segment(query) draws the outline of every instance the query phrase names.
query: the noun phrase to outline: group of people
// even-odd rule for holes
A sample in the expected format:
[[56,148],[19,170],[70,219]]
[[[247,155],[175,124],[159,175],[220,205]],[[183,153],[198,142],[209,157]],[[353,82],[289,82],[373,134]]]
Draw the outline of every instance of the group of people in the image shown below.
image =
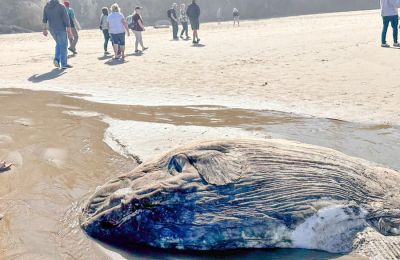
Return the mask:
[[193,44],[197,44],[201,41],[198,35],[198,31],[200,28],[200,17],[201,11],[199,6],[197,5],[196,0],[192,0],[192,3],[186,8],[186,4],[177,5],[179,4],[174,3],[170,9],[168,10],[167,15],[171,22],[172,28],[173,40],[179,40],[178,36],[179,30],[179,23],[183,26],[179,37],[183,39],[184,34],[186,36],[186,40],[190,40],[189,33],[189,21],[193,32]]
[[[48,0],[43,13],[43,35],[46,36],[50,33],[56,43],[54,66],[63,70],[73,67],[68,62],[68,49],[75,55],[77,54],[77,45],[79,36],[78,32],[81,28],[74,11],[71,7],[69,0],[65,0],[62,5],[59,0]],[[113,47],[115,60],[125,60],[125,41],[126,35],[130,36],[130,30],[132,30],[136,38],[135,45],[135,53],[143,52],[148,49],[143,42],[142,32],[145,31],[144,21],[141,13],[142,7],[135,7],[133,14],[125,18],[116,2],[111,7],[111,11],[106,7],[102,7],[102,12],[100,20],[100,29],[103,33],[104,39],[103,47],[105,56],[109,54],[108,49],[109,42],[111,41]],[[193,43],[198,44],[200,41],[198,34],[200,23],[199,19],[200,15],[200,9],[195,0],[187,7],[183,4],[179,6],[176,3],[168,12],[168,16],[171,20],[173,31],[173,40],[178,39],[179,22],[183,27],[181,34],[181,38],[185,35],[186,39],[190,39],[188,25],[190,21],[193,32]],[[68,38],[69,40],[69,48],[68,45]]]
[[[68,62],[68,50],[77,55],[77,45],[79,36],[80,24],[77,19],[74,11],[69,0],[64,0],[62,5],[59,0],[48,0],[43,13],[43,35],[48,37],[49,31],[56,43],[54,66],[63,69],[73,68]],[[126,35],[130,37],[130,30],[135,34],[135,53],[143,52],[149,49],[144,45],[142,33],[145,31],[144,21],[141,13],[142,9],[140,6],[135,7],[133,14],[125,17],[117,3],[108,8],[103,6],[99,25],[104,37],[104,42],[103,47],[104,51],[104,55],[109,55],[108,48],[109,42],[111,41],[114,53],[113,59],[118,60],[125,60],[125,54]],[[180,34],[180,38],[188,40],[192,38],[189,35],[189,22],[193,32],[192,39],[194,44],[199,44],[200,40],[198,33],[200,26],[200,18],[201,10],[195,0],[192,0],[192,2],[187,8],[185,4],[179,4],[174,3],[167,13],[172,25],[173,40],[178,40],[179,25],[183,26]],[[233,10],[234,24],[239,26],[239,11],[236,8]]]
[[[141,12],[142,8],[138,6],[135,8],[133,14],[125,18],[121,11],[119,6],[116,3],[111,6],[111,13],[109,13],[109,9],[106,7],[102,7],[102,14],[100,20],[100,30],[102,30],[104,38],[104,54],[106,55],[110,54],[108,51],[108,44],[111,39],[113,47],[114,53],[114,58],[112,59],[119,60],[117,59],[125,60],[125,41],[126,35],[130,36],[130,29],[134,32],[136,40],[135,43],[135,53],[147,50],[148,48],[144,46],[142,32],[145,31],[144,21],[142,17]],[[138,49],[140,44],[141,50]]]

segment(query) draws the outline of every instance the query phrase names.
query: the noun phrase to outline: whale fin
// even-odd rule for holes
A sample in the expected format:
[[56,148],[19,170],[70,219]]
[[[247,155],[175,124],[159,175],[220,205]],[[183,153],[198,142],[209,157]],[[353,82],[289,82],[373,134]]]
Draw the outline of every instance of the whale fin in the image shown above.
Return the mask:
[[206,151],[198,151],[191,153],[188,157],[189,161],[196,169],[204,181],[205,181],[209,184],[216,185],[225,185],[237,182],[243,175],[246,170],[246,165],[243,160],[239,159],[241,158],[230,152],[223,152],[215,150],[210,151]]
[[381,234],[374,229],[369,227],[363,231],[357,234],[356,238],[353,242],[353,249],[351,254],[364,256],[372,260],[396,260],[400,259],[400,236],[385,236]]

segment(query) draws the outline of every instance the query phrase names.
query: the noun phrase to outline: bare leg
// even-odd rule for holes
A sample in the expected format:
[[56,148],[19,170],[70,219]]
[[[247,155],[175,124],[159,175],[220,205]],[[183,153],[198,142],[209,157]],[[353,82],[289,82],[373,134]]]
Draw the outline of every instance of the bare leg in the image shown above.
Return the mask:
[[114,53],[115,53],[114,57],[117,58],[118,58],[119,55],[118,54],[119,45],[117,44],[113,44]]
[[125,46],[122,46],[121,44],[120,48],[122,60],[126,59],[125,58]]

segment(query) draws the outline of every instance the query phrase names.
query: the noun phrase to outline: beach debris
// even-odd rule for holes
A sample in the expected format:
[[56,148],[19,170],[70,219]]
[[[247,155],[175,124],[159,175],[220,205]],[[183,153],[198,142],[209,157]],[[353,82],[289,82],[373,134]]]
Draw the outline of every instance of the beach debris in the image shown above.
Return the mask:
[[2,172],[7,171],[11,169],[12,163],[7,163],[3,161],[4,162],[0,162],[0,172]]

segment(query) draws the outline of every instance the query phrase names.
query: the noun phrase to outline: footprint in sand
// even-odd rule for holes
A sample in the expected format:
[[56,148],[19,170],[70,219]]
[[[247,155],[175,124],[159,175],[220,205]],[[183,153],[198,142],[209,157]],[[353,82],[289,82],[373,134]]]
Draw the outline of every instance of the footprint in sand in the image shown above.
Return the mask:
[[13,142],[13,140],[11,136],[7,135],[0,135],[0,144],[8,144]]
[[33,126],[33,120],[29,118],[18,118],[20,119],[16,119],[14,122],[23,126]]
[[64,166],[67,156],[67,151],[66,151],[62,149],[53,148],[50,148],[46,149],[43,155],[43,159],[49,164],[53,166],[58,168],[62,168]]

